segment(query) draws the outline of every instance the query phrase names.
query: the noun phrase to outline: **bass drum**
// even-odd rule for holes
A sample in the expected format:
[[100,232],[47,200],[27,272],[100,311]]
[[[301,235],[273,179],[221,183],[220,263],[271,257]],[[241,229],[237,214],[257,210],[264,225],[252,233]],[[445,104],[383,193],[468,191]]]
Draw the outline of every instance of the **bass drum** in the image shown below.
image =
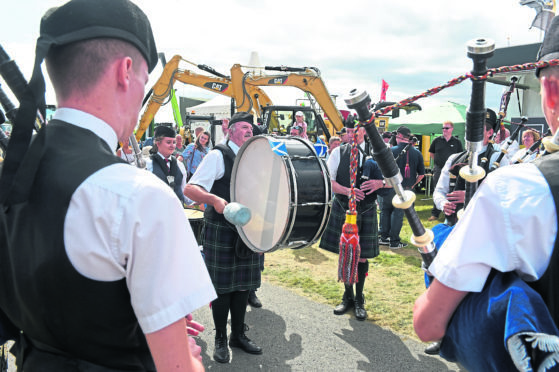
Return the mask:
[[240,149],[236,157],[232,172],[231,185],[231,200],[247,206],[251,210],[252,218],[245,226],[236,226],[239,234],[245,244],[254,252],[266,253],[283,248],[301,248],[311,245],[319,239],[324,231],[331,209],[332,192],[329,173],[323,160],[318,157],[311,143],[297,137],[278,137],[263,135],[250,138]]
[[197,209],[186,208],[184,211],[188,219],[195,237],[197,241],[198,245],[201,245],[201,240],[203,231],[204,223],[204,212]]

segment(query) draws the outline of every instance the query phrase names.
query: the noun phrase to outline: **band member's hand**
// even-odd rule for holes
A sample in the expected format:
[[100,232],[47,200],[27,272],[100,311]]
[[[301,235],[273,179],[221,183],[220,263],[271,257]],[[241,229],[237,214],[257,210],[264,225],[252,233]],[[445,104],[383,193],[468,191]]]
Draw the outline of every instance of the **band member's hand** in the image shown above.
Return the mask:
[[456,208],[456,204],[453,203],[449,201],[446,201],[443,207],[443,211],[445,215],[451,215],[455,212]]
[[186,316],[187,333],[191,336],[195,336],[199,335],[199,333],[204,331],[205,327],[201,324],[195,321],[193,321],[193,317],[191,313]]
[[383,183],[382,180],[371,179],[373,180],[368,180],[363,182],[361,185],[361,190],[365,192],[365,195],[368,195],[379,189],[383,187]]
[[359,201],[363,200],[365,198],[365,194],[361,189],[355,188],[355,192],[356,200]]
[[213,205],[217,213],[222,214],[223,214],[225,206],[229,203],[227,201],[223,199],[218,197],[216,201]]
[[465,199],[465,190],[461,190],[457,191],[454,191],[450,193],[447,194],[446,197],[447,200],[453,203],[459,204],[460,203],[464,203]]
[[194,338],[190,337],[188,338],[189,344],[189,346],[192,356],[202,362],[201,347],[196,344],[196,340]]

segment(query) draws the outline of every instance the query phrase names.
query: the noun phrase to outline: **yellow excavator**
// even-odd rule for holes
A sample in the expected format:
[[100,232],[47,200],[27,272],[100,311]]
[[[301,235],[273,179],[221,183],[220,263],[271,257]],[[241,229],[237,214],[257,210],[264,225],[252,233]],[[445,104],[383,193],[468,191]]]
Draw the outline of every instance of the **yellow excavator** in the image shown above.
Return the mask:
[[[159,108],[170,100],[175,82],[177,81],[230,97],[235,101],[237,111],[254,112],[259,119],[259,124],[268,132],[276,132],[285,135],[285,130],[294,120],[294,112],[303,110],[308,126],[309,137],[315,139],[322,133],[328,138],[343,127],[343,119],[316,68],[271,67],[267,66],[264,70],[279,71],[283,73],[275,75],[258,76],[250,72],[242,72],[242,65],[236,64],[231,68],[231,76],[226,76],[205,65],[195,65],[200,69],[210,73],[214,76],[198,74],[188,70],[179,68],[179,63],[185,60],[180,56],[176,55],[164,65],[164,69],[161,76],[148,93],[144,101],[147,105],[141,116],[139,126],[136,132],[136,137],[139,141],[150,124]],[[274,106],[269,96],[260,87],[263,86],[287,86],[299,88],[309,96],[312,105],[316,102],[327,117],[326,121],[314,108],[295,106]]]

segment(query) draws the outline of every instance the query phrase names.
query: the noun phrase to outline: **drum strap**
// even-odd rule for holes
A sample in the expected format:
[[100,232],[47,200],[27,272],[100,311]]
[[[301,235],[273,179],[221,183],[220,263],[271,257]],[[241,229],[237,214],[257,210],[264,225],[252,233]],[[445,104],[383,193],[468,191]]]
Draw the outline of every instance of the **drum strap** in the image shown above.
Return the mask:
[[[225,172],[223,177],[215,181],[210,192],[211,193],[220,197],[224,199],[228,202],[230,202],[230,184],[231,176],[234,160],[236,156],[232,149],[228,146],[223,144],[219,144],[214,148],[221,152],[223,157],[224,163]],[[208,206],[204,214],[206,218],[214,217],[212,218],[223,218],[223,215],[219,214],[214,210],[213,206]]]

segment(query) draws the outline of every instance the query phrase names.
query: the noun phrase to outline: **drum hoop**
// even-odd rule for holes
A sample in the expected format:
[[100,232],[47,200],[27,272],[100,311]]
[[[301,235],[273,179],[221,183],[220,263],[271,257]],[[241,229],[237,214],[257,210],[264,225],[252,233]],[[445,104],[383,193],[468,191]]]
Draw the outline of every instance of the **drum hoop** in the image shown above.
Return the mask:
[[[232,176],[230,182],[230,200],[233,201],[236,190],[235,185],[237,171],[239,167],[242,156],[247,148],[248,148],[249,144],[262,137],[267,140],[267,137],[273,137],[266,135],[258,135],[250,138],[242,145],[238,152],[236,156],[232,171]],[[239,235],[243,241],[249,248],[255,252],[260,253],[269,253],[279,249],[285,240],[281,240],[277,243],[269,250],[264,250],[260,249],[252,244],[245,233],[241,226],[235,226]],[[289,213],[288,218],[286,222],[283,230],[281,236],[288,236],[290,235],[285,233],[290,220],[294,220],[294,214]],[[280,157],[285,164],[284,156],[280,156]],[[290,183],[288,183],[288,187],[290,187]],[[293,222],[289,225],[293,226]],[[290,188],[290,195],[292,190]]]

